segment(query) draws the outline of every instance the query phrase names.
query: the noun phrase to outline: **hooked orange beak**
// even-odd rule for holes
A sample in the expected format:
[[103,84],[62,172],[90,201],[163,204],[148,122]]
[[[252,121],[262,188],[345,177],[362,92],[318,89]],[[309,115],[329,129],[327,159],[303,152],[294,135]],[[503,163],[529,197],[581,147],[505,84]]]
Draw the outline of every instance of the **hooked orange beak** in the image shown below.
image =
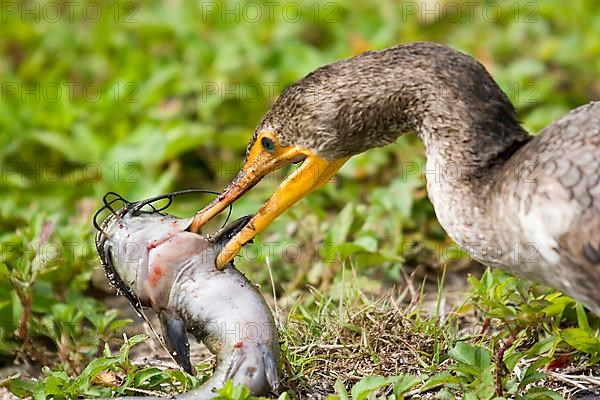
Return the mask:
[[248,153],[242,169],[234,179],[217,198],[196,214],[190,227],[190,231],[198,232],[203,225],[222,211],[256,184],[269,173],[304,158],[302,165],[283,181],[270,198],[241,230],[223,247],[216,260],[216,267],[221,270],[236,256],[244,245],[253,239],[255,235],[262,231],[276,218],[295,203],[328,181],[342,166],[348,160],[348,156],[332,161],[328,161],[305,148],[297,146],[279,146],[276,135],[270,131],[261,131]]

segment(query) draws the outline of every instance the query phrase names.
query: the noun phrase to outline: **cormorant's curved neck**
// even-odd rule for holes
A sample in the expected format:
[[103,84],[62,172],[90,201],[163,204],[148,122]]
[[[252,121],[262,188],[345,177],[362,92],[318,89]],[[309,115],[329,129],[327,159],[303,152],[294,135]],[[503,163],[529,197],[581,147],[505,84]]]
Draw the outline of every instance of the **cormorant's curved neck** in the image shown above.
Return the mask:
[[281,144],[305,147],[329,161],[346,157],[395,142],[401,134],[412,131],[419,135],[430,153],[445,159],[484,168],[503,162],[527,140],[527,134],[518,123],[513,106],[482,65],[470,56],[445,46],[433,43],[407,43],[389,49],[368,52],[321,67],[286,89],[259,124],[254,139],[260,130],[270,130],[278,133]]
[[262,129],[278,132],[280,144],[303,147],[329,161],[348,157],[395,142],[400,135],[414,131],[422,140],[426,147],[428,171],[436,171],[433,179],[428,175],[428,190],[439,220],[452,238],[461,244],[476,232],[491,231],[485,224],[489,222],[485,209],[489,191],[497,174],[516,151],[529,140],[528,133],[519,125],[514,107],[483,66],[470,56],[442,45],[431,43],[408,43],[384,50],[368,52],[321,67],[286,89],[260,123],[254,138]]
[[[513,105],[482,65],[471,57],[443,46],[428,44],[411,44],[373,54],[371,62],[376,67],[369,80],[372,91],[370,98],[362,98],[356,110],[366,120],[375,122],[361,133],[361,140],[350,133],[350,141],[362,142],[366,148],[394,142],[398,136],[407,131],[414,131],[424,143],[427,157],[426,172],[428,192],[439,220],[451,237],[461,245],[468,247],[467,243],[495,240],[489,216],[493,213],[490,204],[494,196],[495,184],[511,157],[532,138],[519,124]],[[379,144],[376,137],[383,138]]]

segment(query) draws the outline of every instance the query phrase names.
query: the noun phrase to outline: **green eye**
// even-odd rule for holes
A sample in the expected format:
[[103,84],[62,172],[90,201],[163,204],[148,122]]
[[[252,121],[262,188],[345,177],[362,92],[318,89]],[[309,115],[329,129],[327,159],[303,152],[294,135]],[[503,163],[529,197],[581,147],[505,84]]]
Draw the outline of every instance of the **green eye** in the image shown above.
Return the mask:
[[267,137],[263,137],[261,140],[261,143],[263,147],[266,151],[271,152],[275,150],[275,145],[272,139],[271,139]]

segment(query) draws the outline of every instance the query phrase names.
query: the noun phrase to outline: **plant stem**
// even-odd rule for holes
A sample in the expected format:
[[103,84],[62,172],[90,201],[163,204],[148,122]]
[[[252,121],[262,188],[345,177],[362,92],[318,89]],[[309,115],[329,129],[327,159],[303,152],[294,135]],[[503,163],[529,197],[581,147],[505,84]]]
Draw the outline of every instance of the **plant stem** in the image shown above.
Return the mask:
[[503,360],[505,352],[512,346],[516,338],[515,330],[511,330],[508,338],[501,344],[496,352],[495,363],[495,370],[494,374],[495,384],[495,388],[496,396],[501,397],[503,396],[503,391],[502,378],[504,369],[503,366]]

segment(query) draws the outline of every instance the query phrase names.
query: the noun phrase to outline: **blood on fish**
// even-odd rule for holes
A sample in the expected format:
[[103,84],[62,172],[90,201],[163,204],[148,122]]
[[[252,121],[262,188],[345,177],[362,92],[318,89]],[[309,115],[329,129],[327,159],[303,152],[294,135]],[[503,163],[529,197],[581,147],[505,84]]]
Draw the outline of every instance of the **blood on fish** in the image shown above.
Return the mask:
[[151,267],[151,269],[149,279],[150,285],[151,287],[155,287],[163,276],[165,276],[165,272],[162,266],[160,265],[155,265]]

